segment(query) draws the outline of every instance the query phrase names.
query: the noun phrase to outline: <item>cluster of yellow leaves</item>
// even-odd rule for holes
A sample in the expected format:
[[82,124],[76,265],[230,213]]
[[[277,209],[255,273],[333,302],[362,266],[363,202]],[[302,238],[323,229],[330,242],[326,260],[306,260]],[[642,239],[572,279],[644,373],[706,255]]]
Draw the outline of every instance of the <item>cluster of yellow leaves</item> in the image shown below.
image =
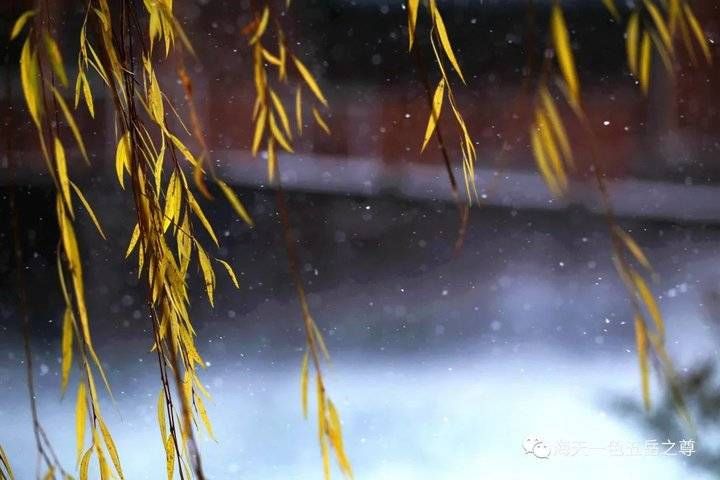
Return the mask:
[[[239,287],[233,268],[229,263],[210,254],[196,233],[196,227],[201,227],[215,246],[219,246],[217,236],[203,209],[194,194],[180,160],[184,158],[196,174],[204,175],[202,163],[171,128],[165,116],[171,111],[186,134],[190,134],[169,98],[164,94],[154,67],[152,48],[140,54],[141,71],[134,75],[127,64],[109,62],[112,75],[103,77],[110,80],[108,86],[114,93],[121,127],[114,158],[119,185],[125,189],[125,177],[129,176],[138,219],[131,236],[126,256],[137,250],[138,277],[144,276],[147,281],[149,304],[153,314],[154,349],[158,355],[163,386],[158,403],[158,422],[166,455],[168,479],[172,479],[177,468],[184,478],[203,477],[192,427],[201,422],[212,438],[212,428],[203,399],[209,399],[209,394],[200,381],[197,370],[206,366],[195,345],[195,333],[189,313],[188,277],[192,258],[196,255],[197,263],[210,304],[214,304],[216,285],[215,264],[220,264],[235,286]],[[149,19],[148,34],[152,46],[156,42],[164,43],[167,58],[178,36],[186,49],[193,51],[173,14],[171,0],[144,2]],[[252,226],[252,219],[240,200],[229,185],[213,175],[213,179],[239,217]],[[120,59],[113,39],[124,32],[112,33],[112,26],[108,25],[107,33],[101,36],[106,59]],[[173,402],[174,396],[168,384],[168,375],[174,375],[177,397],[182,405],[178,412]],[[128,108],[133,101],[143,106],[145,117],[141,117]],[[97,17],[110,16],[102,4]],[[137,86],[130,91],[126,86],[137,81]],[[184,85],[189,90],[189,78],[184,78]]]
[[[554,100],[543,80],[540,85],[537,97],[534,119],[530,127],[530,141],[533,154],[539,171],[551,192],[556,196],[562,196],[568,189],[567,169],[573,167],[573,157],[569,139]],[[577,115],[582,117],[582,112],[579,79],[577,73],[568,29],[559,2],[555,2],[551,10],[550,29],[555,57],[563,79],[563,91],[566,101]]]
[[538,169],[552,193],[557,196],[561,195],[567,190],[568,184],[566,168],[573,167],[573,156],[568,136],[555,103],[547,87],[542,85],[538,94],[538,104],[535,111],[535,119],[530,128],[531,145]]
[[[708,42],[704,32],[690,5],[684,0],[672,0],[657,3],[652,0],[644,0],[636,3],[635,7],[628,19],[626,29],[626,51],[629,70],[638,81],[643,92],[647,94],[649,88],[653,46],[667,71],[672,71],[676,51],[674,40],[679,30],[682,41],[693,64],[697,63],[696,47],[700,49],[706,61],[711,63],[711,54]],[[614,16],[620,17],[613,3],[608,3]]]
[[[86,479],[91,452],[96,452],[102,479],[110,479],[111,475],[105,453],[109,455],[117,475],[123,478],[118,455],[111,436],[101,413],[93,372],[93,368],[99,372],[108,391],[109,385],[92,342],[86,302],[82,261],[74,227],[73,195],[79,200],[104,239],[104,233],[96,216],[81,190],[70,178],[66,150],[57,128],[46,116],[43,106],[49,104],[46,100],[50,94],[70,130],[79,152],[87,163],[88,157],[83,140],[73,115],[61,92],[54,84],[43,77],[41,64],[49,65],[54,77],[62,87],[68,87],[68,80],[61,54],[56,42],[47,29],[41,23],[38,27],[32,24],[23,45],[20,62],[20,73],[22,88],[28,111],[36,127],[42,154],[56,187],[56,207],[58,223],[61,238],[57,258],[58,273],[65,306],[62,327],[61,356],[61,389],[64,394],[67,387],[72,366],[75,341],[80,355],[78,361],[83,379],[78,385],[78,400],[75,414],[81,479]],[[37,14],[37,10],[31,10],[21,15],[16,22],[11,33],[11,39],[16,38]],[[86,451],[84,447],[84,436],[88,422],[92,435],[92,444]],[[55,466],[49,464],[45,477],[49,479],[56,477]],[[90,390],[90,398],[85,394]]]
[[[271,22],[272,13],[269,5],[265,5],[253,22],[244,29],[253,52],[253,75],[256,95],[252,117],[254,124],[252,143],[252,153],[256,156],[262,144],[266,146],[268,165],[268,177],[271,184],[277,180],[278,167],[276,147],[292,154],[294,134],[301,136],[303,131],[303,88],[307,88],[321,106],[328,107],[328,102],[318,83],[311,72],[298,57],[290,52],[280,25],[276,23],[277,52],[273,53],[262,44],[270,35],[269,26]],[[302,286],[296,278],[296,285],[301,305],[306,336],[306,351],[301,368],[301,384],[303,413],[307,416],[308,357],[312,358],[317,386],[318,418],[318,432],[325,478],[330,479],[330,467],[329,452],[331,448],[344,475],[352,478],[352,470],[343,444],[341,425],[338,413],[333,403],[327,396],[321,371],[319,350],[329,359],[322,335],[310,313]],[[292,127],[289,115],[278,88],[292,91],[288,75],[288,65],[295,70],[299,78],[294,87],[295,128]],[[330,129],[316,106],[310,106],[315,123],[327,134],[331,134]],[[273,86],[270,71],[271,67],[277,70],[277,86]]]
[[150,52],[152,53],[155,42],[159,39],[164,42],[165,52],[165,56],[168,56],[175,43],[176,37],[179,37],[184,47],[191,52],[193,51],[191,44],[182,27],[173,14],[173,0],[144,0],[144,5],[148,15],[148,22],[149,28],[148,37],[150,41]]
[[[465,79],[451,44],[442,16],[435,0],[429,0],[428,7],[432,24],[430,38],[436,64],[440,73],[440,79],[432,96],[431,109],[422,143],[421,152],[426,148],[437,127],[445,100],[449,103],[458,129],[460,141],[460,148],[463,159],[462,163],[466,193],[469,202],[477,198],[477,194],[475,178],[475,165],[477,158],[475,145],[470,135],[465,121],[457,104],[438,44],[447,60],[464,85]],[[412,49],[416,32],[418,13],[420,0],[407,0],[409,48]]]
[[0,480],[15,480],[14,474],[12,469],[8,458],[2,446],[0,446]]
[[[641,248],[632,237],[615,223],[611,208],[608,203],[613,249],[613,260],[619,275],[631,295],[635,312],[634,320],[643,399],[646,409],[650,409],[650,353],[657,357],[670,386],[674,401],[680,414],[690,423],[690,418],[677,385],[673,366],[665,347],[665,328],[661,313],[645,275],[653,275],[652,267]],[[659,8],[649,0],[644,0],[631,15],[628,23],[627,40],[628,61],[631,71],[639,80],[643,91],[647,93],[650,71],[651,40],[669,70],[673,52],[672,37],[678,24],[682,30],[693,31],[697,42],[701,45],[708,61],[710,57],[705,38],[689,6],[680,0],[671,0],[668,4],[668,19],[664,17]],[[538,93],[534,120],[530,129],[531,146],[539,170],[552,193],[559,196],[566,192],[568,184],[566,169],[573,166],[572,150],[567,134],[553,99],[543,81]],[[550,25],[553,48],[563,80],[563,90],[567,102],[579,119],[587,125],[581,104],[580,87],[569,35],[560,4],[557,0],[552,7]],[[621,18],[613,0],[602,0],[616,19]],[[641,7],[652,22],[650,27],[641,27]],[[688,51],[693,55],[689,35],[683,34]],[[596,172],[601,189],[606,196],[600,173]],[[648,328],[650,318],[653,328]]]
[[[298,57],[290,52],[283,33],[279,26],[276,31],[277,43],[277,50],[275,54],[262,44],[268,35],[271,13],[270,7],[266,5],[258,16],[245,30],[249,38],[248,42],[253,51],[253,75],[256,94],[252,117],[254,126],[251,150],[253,155],[258,155],[261,145],[265,145],[267,156],[268,176],[270,183],[274,182],[278,168],[277,161],[277,147],[289,153],[293,153],[293,134],[302,135],[304,118],[303,107],[303,86],[311,92],[317,102],[324,107],[328,106],[327,100],[319,85],[311,72]],[[302,82],[296,82],[294,89],[294,114],[295,128],[292,127],[288,110],[283,101],[279,88],[286,90],[289,97],[293,92],[288,75],[288,66],[293,67]],[[317,125],[327,134],[332,132],[317,106],[311,104],[311,113]],[[273,86],[269,68],[277,69],[277,86]]]
[[[320,370],[316,367],[315,375],[318,427],[318,438],[323,465],[323,474],[326,479],[330,479],[330,458],[328,446],[332,447],[341,472],[348,477],[353,478],[352,467],[343,446],[342,423],[334,403],[328,397],[325,391],[325,385]],[[300,372],[300,395],[302,403],[303,416],[307,419],[309,374],[308,361],[313,356],[313,363],[317,361],[317,350],[310,345],[303,356]],[[328,358],[326,349],[319,332],[315,332],[317,340],[324,355]]]
[[[178,160],[178,152],[197,170],[202,170],[198,161],[166,122],[166,104],[178,115],[161,90],[151,59],[151,51],[143,52],[141,77],[135,77],[123,55],[119,55],[115,42],[124,32],[113,31],[112,14],[107,0],[97,0],[88,4],[80,36],[75,97],[76,109],[82,97],[91,117],[95,112],[88,72],[94,70],[115,99],[121,131],[115,156],[118,180],[123,189],[125,175],[130,175],[139,218],[127,251],[127,256],[138,246],[138,275],[146,273],[151,308],[154,314],[155,348],[159,352],[171,441],[163,440],[169,459],[177,457],[185,473],[197,453],[192,440],[192,424],[201,420],[212,437],[212,429],[201,397],[210,398],[196,375],[196,367],[205,365],[195,347],[194,332],[188,313],[187,278],[192,254],[197,251],[198,264],[211,305],[214,301],[215,271],[212,259],[193,232],[193,223],[198,222],[217,246],[217,236],[191,189]],[[64,393],[68,383],[75,349],[80,353],[79,362],[84,380],[78,385],[75,420],[79,474],[81,480],[88,479],[91,457],[96,456],[100,478],[123,477],[118,453],[100,410],[92,366],[99,371],[108,390],[109,386],[92,344],[85,298],[82,264],[73,224],[74,218],[73,196],[77,197],[104,238],[98,219],[80,190],[70,178],[65,146],[43,108],[48,105],[45,96],[51,94],[74,138],[80,153],[87,160],[86,150],[72,113],[60,91],[41,77],[41,61],[47,64],[62,87],[67,87],[67,77],[60,52],[55,41],[42,26],[30,29],[21,54],[21,82],[29,113],[36,126],[43,156],[57,188],[56,208],[61,239],[58,255],[58,272],[66,305],[62,330],[61,384]],[[172,13],[172,1],[144,2],[149,18],[149,37],[152,45],[156,40],[165,42],[166,57],[178,36],[190,51],[189,43]],[[214,178],[223,194],[241,218],[252,225],[250,216],[230,186]],[[168,371],[175,374],[177,390],[182,402],[181,416],[175,413],[167,380]],[[88,22],[96,21],[103,52],[103,60],[87,37]],[[10,36],[15,39],[38,12],[31,10],[20,16]],[[129,114],[133,102],[141,104],[155,129],[155,136],[138,116]],[[224,260],[214,258],[237,287],[238,283],[232,267]],[[49,464],[47,478],[55,478],[55,467]],[[167,241],[168,233],[175,241],[174,252]],[[168,155],[173,167],[168,171],[165,166]],[[180,439],[175,433],[175,423],[180,424]],[[89,428],[91,443],[86,447],[86,434]],[[172,479],[172,469],[169,465],[168,476]],[[36,49],[36,39],[42,40]]]
[[655,274],[647,257],[641,248],[627,232],[617,225],[613,225],[611,233],[613,245],[613,260],[618,273],[632,297],[635,312],[634,321],[643,400],[645,408],[650,410],[650,354],[654,354],[658,360],[664,374],[668,380],[676,407],[684,419],[690,424],[689,413],[685,407],[682,395],[677,386],[676,376],[673,364],[665,348],[665,326],[660,309],[650,288],[648,278],[652,279]]

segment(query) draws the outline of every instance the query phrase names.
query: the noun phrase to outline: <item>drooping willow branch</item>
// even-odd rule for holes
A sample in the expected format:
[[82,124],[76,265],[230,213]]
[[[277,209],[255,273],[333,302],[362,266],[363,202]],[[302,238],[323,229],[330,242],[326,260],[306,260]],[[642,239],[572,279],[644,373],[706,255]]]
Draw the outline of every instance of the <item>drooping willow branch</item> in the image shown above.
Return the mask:
[[[80,201],[97,227],[100,235],[104,236],[96,217],[80,189],[70,178],[64,144],[59,131],[60,115],[68,127],[83,158],[88,159],[83,140],[72,113],[62,93],[68,81],[60,51],[51,31],[51,13],[44,2],[38,1],[35,9],[26,12],[18,18],[11,33],[11,39],[17,38],[28,25],[28,31],[21,51],[20,66],[21,84],[28,111],[36,130],[42,155],[56,190],[56,208],[60,238],[57,254],[58,273],[65,306],[62,334],[61,388],[64,392],[69,380],[75,343],[79,354],[78,363],[82,379],[78,384],[75,416],[78,460],[81,474],[86,477],[91,456],[95,452],[103,479],[110,477],[109,457],[119,478],[124,478],[114,442],[102,415],[93,371],[98,371],[109,393],[110,388],[91,339],[89,318],[85,298],[84,277],[80,251],[75,233],[73,196]],[[47,478],[55,478],[56,473],[65,474],[55,465],[48,464]],[[89,424],[92,445],[85,449],[85,434]]]
[[[255,99],[252,118],[254,125],[252,144],[252,155],[257,155],[262,144],[266,145],[268,176],[269,181],[276,189],[276,200],[283,230],[290,271],[301,308],[306,347],[301,366],[301,397],[303,413],[307,418],[309,368],[311,364],[315,374],[318,432],[325,480],[330,478],[329,449],[333,451],[342,474],[352,478],[352,469],[344,447],[340,417],[334,404],[328,396],[321,365],[321,353],[327,361],[329,356],[321,333],[309,310],[299,266],[299,259],[292,232],[286,198],[281,183],[280,168],[277,156],[278,148],[290,153],[294,153],[293,138],[302,135],[304,124],[304,105],[309,102],[313,118],[318,127],[329,135],[330,128],[320,112],[318,102],[324,107],[328,106],[327,99],[311,72],[291,50],[278,16],[268,2],[257,11],[254,19],[244,30],[252,50]],[[288,96],[294,100],[295,126],[292,125],[283,98]],[[306,87],[312,94],[315,102],[303,100],[303,91]],[[265,45],[271,41],[277,46],[275,54]],[[275,72],[278,79],[272,80]]]
[[[216,245],[217,238],[201,207],[194,197],[179,160],[181,154],[197,172],[199,162],[170,127],[165,115],[164,104],[172,105],[161,89],[154,69],[153,48],[155,41],[164,41],[166,58],[178,36],[189,49],[189,43],[173,15],[171,1],[146,3],[149,41],[145,40],[134,1],[123,1],[116,10],[111,10],[106,0],[90,0],[80,34],[75,106],[83,99],[90,115],[94,115],[93,95],[88,78],[91,69],[99,76],[112,98],[120,131],[116,159],[119,183],[123,186],[125,173],[130,174],[132,193],[138,220],[128,250],[138,249],[138,275],[144,274],[148,288],[148,308],[152,312],[154,340],[163,387],[159,399],[158,419],[166,452],[168,477],[172,478],[176,458],[180,478],[205,478],[192,428],[196,418],[204,423],[211,436],[212,430],[201,398],[209,396],[197,376],[196,367],[205,365],[195,347],[194,332],[188,313],[189,296],[186,285],[191,256],[196,252],[208,296],[212,305],[215,286],[215,275],[210,256],[193,231],[194,222],[199,223]],[[85,381],[78,386],[76,417],[80,479],[88,479],[89,461],[95,454],[101,479],[111,478],[106,451],[118,476],[123,477],[117,451],[100,412],[91,364],[105,377],[90,340],[80,255],[73,227],[72,191],[78,196],[103,236],[96,218],[79,189],[69,178],[65,151],[57,130],[57,121],[49,122],[48,113],[61,111],[83,156],[87,158],[81,136],[71,112],[55,82],[56,77],[64,87],[68,83],[59,49],[45,25],[36,20],[41,12],[39,7],[22,15],[14,26],[12,37],[18,37],[27,23],[31,24],[21,55],[21,78],[28,110],[37,130],[42,153],[57,189],[57,209],[65,267],[58,257],[61,286],[67,306],[63,330],[62,385],[66,385],[72,359],[74,336],[77,342]],[[235,194],[223,181],[212,177],[235,209],[248,221],[248,216]],[[92,444],[85,450],[86,414],[90,420]],[[237,280],[231,266],[223,260],[215,259],[227,272],[237,286]],[[50,66],[52,74],[50,82],[42,72]],[[180,399],[181,409],[177,412],[172,397]],[[177,393],[173,395],[169,378],[173,378]],[[97,37],[99,49],[90,41],[90,36]],[[172,251],[167,240],[174,240],[176,252]],[[49,108],[49,91],[54,109]]]
[[[456,253],[461,249],[468,226],[471,203],[479,201],[476,185],[475,172],[477,153],[466,123],[457,103],[443,58],[447,60],[465,86],[466,82],[453,48],[442,16],[435,0],[428,0],[427,6],[431,21],[429,37],[436,66],[440,74],[440,80],[432,93],[428,75],[422,60],[422,55],[416,47],[414,54],[428,102],[430,112],[420,153],[424,151],[433,136],[437,139],[450,184],[452,196],[459,208],[460,216],[459,230],[454,249]],[[466,202],[462,204],[446,143],[439,122],[445,98],[450,105],[459,137]],[[409,50],[413,51],[421,0],[407,0]],[[441,55],[438,43],[444,54]]]
[[[209,301],[213,305],[216,282],[213,260],[220,263],[237,287],[237,279],[230,264],[209,254],[195,228],[199,226],[217,247],[218,241],[213,228],[196,198],[181,163],[183,158],[193,170],[197,185],[204,189],[202,164],[174,131],[167,118],[166,107],[176,112],[170,100],[163,92],[155,70],[155,44],[165,45],[164,58],[177,48],[176,38],[190,51],[189,41],[173,14],[171,1],[145,3],[148,25],[147,38],[139,20],[141,14],[132,1],[122,1],[122,17],[113,25],[112,14],[105,0],[99,0],[98,26],[103,55],[98,62],[95,55],[86,58],[85,64],[94,67],[112,93],[120,130],[116,153],[116,170],[121,187],[126,174],[130,176],[130,184],[137,220],[126,255],[138,250],[138,275],[145,277],[154,338],[153,347],[157,355],[162,385],[158,401],[158,421],[165,449],[168,478],[173,478],[176,460],[180,478],[205,478],[194,430],[196,422],[203,423],[208,434],[214,436],[202,398],[210,398],[198,377],[197,368],[205,365],[195,345],[195,333],[189,313],[190,298],[187,283],[192,257],[195,253]],[[213,175],[214,180],[240,216],[249,222],[249,216],[229,186]],[[89,43],[86,51],[94,52]],[[179,400],[179,411],[174,400]],[[175,387],[173,393],[170,378]]]
[[[617,271],[629,291],[635,312],[635,327],[644,403],[649,409],[649,351],[655,354],[669,383],[680,414],[689,421],[681,394],[676,387],[674,369],[665,348],[665,328],[663,319],[645,277],[632,263],[638,263],[648,274],[652,274],[650,263],[641,248],[630,235],[619,226],[615,218],[601,169],[599,153],[594,141],[594,136],[582,108],[580,84],[571,47],[570,36],[559,0],[555,0],[551,9],[550,32],[552,47],[562,79],[560,88],[567,103],[581,122],[593,145],[593,170],[606,214],[612,242],[613,258]],[[628,21],[626,40],[628,63],[631,72],[639,81],[643,93],[648,93],[651,64],[651,50],[653,46],[667,69],[671,71],[675,51],[673,40],[678,29],[693,64],[697,61],[693,40],[709,63],[711,59],[709,48],[703,31],[689,4],[683,0],[671,0],[660,5],[650,0],[637,3]],[[567,193],[569,182],[566,170],[574,168],[572,146],[556,104],[547,84],[549,64],[547,55],[538,88],[534,120],[530,128],[530,143],[538,170],[551,192],[557,197]],[[451,46],[435,0],[428,0],[427,4],[433,23],[431,42],[442,77],[433,96],[430,116],[423,143],[424,148],[436,127],[446,90],[460,129],[466,134],[465,124],[458,112],[435,40],[440,43],[448,60],[461,78],[462,74]],[[420,0],[407,0],[409,49],[413,49]],[[602,1],[618,22],[621,16],[613,0]],[[463,149],[464,169],[474,168],[467,150]],[[646,316],[651,319],[655,329],[650,332]],[[466,186],[470,175],[465,169]]]
[[[31,339],[32,322],[27,299],[27,286],[22,266],[24,257],[22,239],[22,230],[20,214],[16,201],[18,187],[12,186],[9,196],[11,217],[13,245],[16,269],[16,286],[18,293],[22,332],[26,371],[26,380],[36,449],[38,456],[38,468],[43,463],[48,473],[57,471],[64,475],[67,474],[58,459],[45,431],[38,412],[38,401],[33,370],[34,366]],[[6,135],[5,142],[5,155],[9,164],[11,178],[16,181],[15,174],[16,162],[13,149],[13,135]],[[0,480],[14,479],[14,475],[9,461],[4,451],[0,445]],[[12,82],[10,78],[10,58],[9,54],[10,44],[7,43],[3,62],[6,68],[5,91],[5,98],[12,98]],[[8,130],[12,129],[12,123],[8,123]],[[12,116],[8,116],[8,122],[12,122]]]
[[[668,383],[678,412],[688,425],[693,426],[682,395],[677,383],[674,366],[666,350],[665,326],[663,318],[648,282],[655,275],[647,256],[629,233],[620,226],[615,216],[606,183],[602,160],[593,131],[582,107],[579,78],[577,73],[568,30],[559,1],[555,1],[551,10],[550,27],[552,46],[562,78],[560,89],[590,141],[592,161],[591,168],[601,199],[611,240],[613,263],[630,296],[634,312],[634,323],[643,401],[646,409],[650,410],[650,387],[649,383],[650,355],[654,355],[660,365],[660,370]],[[694,64],[696,60],[689,32],[692,31],[708,62],[710,55],[706,39],[689,5],[684,0],[672,0],[661,7],[649,0],[637,4],[629,18],[626,35],[626,50],[630,72],[638,79],[642,92],[648,94],[651,64],[651,41],[667,70],[672,73],[676,50],[672,41],[679,26],[685,46]],[[531,145],[538,169],[554,196],[564,196],[569,186],[566,170],[574,168],[571,144],[544,75],[538,90],[534,121],[530,129]],[[618,22],[622,18],[613,1],[605,0],[605,5]]]

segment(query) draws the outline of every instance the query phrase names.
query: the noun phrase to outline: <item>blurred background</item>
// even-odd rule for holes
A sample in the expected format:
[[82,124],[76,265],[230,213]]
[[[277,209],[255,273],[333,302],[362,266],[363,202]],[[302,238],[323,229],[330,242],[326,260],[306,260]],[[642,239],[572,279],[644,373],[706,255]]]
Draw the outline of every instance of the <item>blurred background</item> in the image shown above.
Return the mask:
[[[453,87],[479,153],[477,174],[481,205],[472,208],[463,249],[453,252],[460,224],[439,147],[434,143],[419,153],[428,113],[424,82],[438,82],[421,20],[416,55],[407,54],[407,21],[403,1],[295,1],[284,21],[295,52],[313,72],[330,100],[330,138],[309,123],[294,155],[281,156],[280,164],[311,307],[333,357],[326,380],[343,417],[346,446],[358,479],[590,478],[711,479],[720,472],[720,393],[715,367],[720,337],[720,162],[719,66],[693,65],[680,52],[674,79],[654,59],[652,88],[645,98],[626,67],[623,31],[598,1],[563,1],[581,77],[585,107],[599,142],[613,204],[623,225],[646,251],[659,276],[654,288],[668,327],[668,347],[680,374],[697,427],[693,432],[676,421],[661,380],[653,378],[653,410],[642,413],[631,304],[612,266],[607,228],[589,169],[589,141],[563,109],[578,163],[567,199],[553,200],[536,171],[526,136],[545,47],[550,1],[441,0],[439,4],[469,85]],[[251,230],[220,200],[205,207],[222,239],[218,256],[232,263],[242,283],[237,291],[221,275],[215,309],[199,294],[192,305],[200,349],[208,366],[201,376],[214,397],[208,408],[218,440],[200,439],[209,479],[317,479],[322,475],[314,421],[301,418],[299,372],[304,341],[299,307],[291,285],[274,194],[267,185],[264,159],[250,156],[251,114],[254,95],[247,39],[240,31],[251,21],[251,1],[188,0],[175,7],[199,57],[188,62],[202,123],[218,173],[235,187],[257,224]],[[67,467],[74,466],[73,398],[59,398],[61,301],[55,268],[57,233],[53,193],[22,98],[17,66],[20,44],[4,41],[0,85],[0,333],[0,439],[21,479],[34,477],[34,447],[25,376],[16,273],[22,268],[31,304],[34,362],[41,418]],[[149,339],[150,325],[134,263],[123,258],[134,222],[132,199],[115,181],[113,106],[96,84],[96,120],[77,114],[93,162],[90,168],[69,151],[71,174],[95,207],[109,239],[102,242],[86,217],[77,217],[95,342],[109,375],[118,408],[105,407],[129,479],[161,479],[165,466],[154,414],[159,378]],[[83,2],[57,1],[57,29],[69,73],[74,67]],[[713,54],[720,29],[720,6],[709,0],[691,2],[709,37]],[[184,100],[173,61],[166,62],[161,80],[182,113]],[[23,264],[14,261],[10,196],[21,211]],[[29,1],[0,4],[0,35],[4,38]],[[452,123],[440,122],[459,176],[460,157]],[[550,448],[549,459],[527,451],[528,439],[540,440]],[[676,446],[653,451],[652,441]]]

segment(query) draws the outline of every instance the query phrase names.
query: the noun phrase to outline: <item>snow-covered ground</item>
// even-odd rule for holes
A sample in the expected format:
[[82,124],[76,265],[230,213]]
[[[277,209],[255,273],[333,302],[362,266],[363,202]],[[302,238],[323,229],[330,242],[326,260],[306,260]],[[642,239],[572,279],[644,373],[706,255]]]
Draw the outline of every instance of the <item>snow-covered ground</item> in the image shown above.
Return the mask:
[[[586,449],[573,456],[556,451],[544,460],[523,451],[525,437],[538,437],[556,449],[559,442],[585,442],[586,446],[608,448],[614,442],[643,444],[652,437],[623,420],[605,403],[611,394],[637,394],[636,365],[631,355],[617,361],[558,356],[539,350],[510,358],[448,355],[431,358],[359,358],[338,360],[330,371],[330,391],[341,410],[348,449],[358,479],[386,480],[461,479],[489,478],[494,480],[639,478],[650,479],[712,478],[688,467],[683,456],[618,456],[610,450]],[[218,442],[205,439],[201,445],[209,479],[317,479],[322,477],[313,419],[304,422],[300,410],[297,364],[284,362],[268,365],[239,361],[213,363],[203,375],[215,398],[209,407]],[[156,379],[149,375],[115,385],[119,413],[107,411],[128,479],[157,479],[163,477],[163,454],[155,419]],[[28,414],[21,379],[15,378],[9,399],[6,395],[0,413],[1,437],[20,479],[31,479],[34,469]],[[72,398],[59,403],[57,391],[46,388],[41,391],[41,416],[66,465],[73,465]]]
[[[615,455],[611,445],[629,448],[656,439],[638,424],[619,414],[612,402],[621,396],[640,400],[639,379],[628,300],[612,269],[603,221],[572,212],[550,215],[510,210],[475,211],[463,251],[456,257],[451,252],[458,221],[453,206],[396,205],[388,201],[302,197],[291,204],[300,233],[300,247],[311,306],[334,357],[326,372],[330,395],[338,406],[357,480],[487,479],[491,480],[628,478],[665,480],[713,478],[680,455]],[[208,406],[218,442],[200,437],[204,464],[211,479],[321,479],[321,466],[314,418],[301,418],[299,376],[302,343],[298,307],[290,288],[270,196],[248,202],[259,226],[251,235],[235,225],[221,234],[226,248],[219,254],[236,264],[242,285],[239,291],[222,286],[213,313],[202,296],[193,301],[200,349],[209,365],[201,375],[214,399]],[[88,281],[96,343],[108,371],[118,407],[104,406],[129,480],[163,478],[164,458],[154,416],[159,385],[154,357],[148,350],[147,323],[141,312],[142,289],[108,246],[89,253]],[[720,266],[716,253],[720,233],[700,226],[630,224],[661,277],[653,287],[667,322],[670,351],[680,370],[706,358],[717,358]],[[33,478],[35,461],[19,334],[13,322],[15,306],[5,303],[0,311],[4,326],[0,349],[0,438],[21,480]],[[59,401],[59,352],[54,297],[34,301],[41,311],[33,318],[40,327],[34,346],[40,416],[66,466],[74,467],[73,393]],[[522,449],[527,438],[539,438],[552,448],[550,458],[538,458]],[[130,227],[108,226],[113,238],[124,244]],[[561,453],[561,442],[589,447],[573,456]],[[46,272],[38,260],[38,279]],[[701,437],[694,448],[703,450]]]

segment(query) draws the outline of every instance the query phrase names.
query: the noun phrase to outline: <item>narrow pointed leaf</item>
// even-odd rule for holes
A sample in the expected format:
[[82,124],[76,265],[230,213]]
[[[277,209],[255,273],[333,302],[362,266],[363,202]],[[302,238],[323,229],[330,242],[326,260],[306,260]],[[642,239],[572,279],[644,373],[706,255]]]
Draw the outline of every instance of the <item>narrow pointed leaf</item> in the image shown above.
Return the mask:
[[445,79],[441,78],[434,92],[432,103],[432,110],[429,117],[421,149],[421,153],[424,150],[433,134],[440,116],[442,108],[445,88]]
[[304,64],[296,57],[292,56],[293,61],[297,69],[310,89],[324,106],[328,105],[327,101],[319,86],[315,80],[313,76]]
[[580,86],[577,74],[569,35],[561,7],[556,3],[553,8],[552,13],[551,26],[553,42],[558,62],[566,84],[571,103],[578,106],[580,103]]

